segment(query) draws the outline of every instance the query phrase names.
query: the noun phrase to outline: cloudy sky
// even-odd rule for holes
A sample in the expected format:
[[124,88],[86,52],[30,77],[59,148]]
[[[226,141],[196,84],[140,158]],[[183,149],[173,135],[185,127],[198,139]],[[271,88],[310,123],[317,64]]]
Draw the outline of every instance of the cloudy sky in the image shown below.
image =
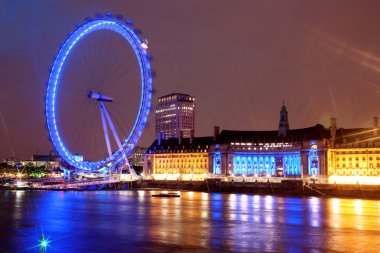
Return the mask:
[[[212,135],[212,126],[219,125],[222,129],[261,130],[277,129],[280,107],[284,99],[289,113],[290,128],[302,128],[321,123],[327,127],[331,116],[338,118],[338,127],[371,127],[373,116],[380,116],[380,1],[375,0],[357,1],[346,0],[326,1],[266,1],[245,0],[229,1],[225,0],[169,1],[90,1],[86,0],[42,1],[0,0],[0,158],[15,156],[22,159],[29,159],[35,152],[46,153],[52,148],[45,125],[44,102],[46,83],[54,57],[67,34],[86,17],[105,12],[119,13],[132,19],[149,42],[150,50],[154,57],[153,67],[157,75],[154,81],[156,93],[152,104],[156,104],[157,97],[173,92],[189,93],[197,98],[196,136]],[[154,117],[153,112],[140,144],[144,146],[150,145],[154,135]]]

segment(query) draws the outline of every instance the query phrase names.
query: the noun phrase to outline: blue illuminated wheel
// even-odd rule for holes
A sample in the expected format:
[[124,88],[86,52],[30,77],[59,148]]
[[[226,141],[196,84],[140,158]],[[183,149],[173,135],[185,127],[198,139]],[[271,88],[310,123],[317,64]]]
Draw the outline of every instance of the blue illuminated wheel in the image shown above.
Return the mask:
[[[55,58],[50,74],[47,86],[46,99],[46,116],[47,126],[51,140],[56,150],[65,164],[70,168],[81,171],[90,171],[95,172],[105,170],[118,171],[128,165],[127,156],[131,154],[145,127],[149,116],[152,94],[152,73],[150,63],[151,58],[147,51],[147,42],[138,37],[139,31],[133,28],[132,22],[128,20],[126,21],[120,16],[114,17],[110,14],[103,15],[99,15],[94,19],[87,19],[85,23],[78,26],[68,37],[61,47]],[[106,156],[100,159],[95,160],[79,159],[68,147],[61,133],[59,115],[58,104],[63,102],[59,99],[65,65],[70,57],[72,52],[83,39],[100,31],[109,31],[122,37],[129,44],[138,63],[139,82],[141,82],[140,99],[138,105],[137,116],[128,134],[120,140],[112,119],[112,114],[107,108],[106,104],[112,104],[113,98],[97,90],[89,90],[82,94],[87,99],[99,105],[101,117],[99,124],[103,126],[108,151]],[[117,148],[112,150],[109,137],[109,131],[113,134]]]

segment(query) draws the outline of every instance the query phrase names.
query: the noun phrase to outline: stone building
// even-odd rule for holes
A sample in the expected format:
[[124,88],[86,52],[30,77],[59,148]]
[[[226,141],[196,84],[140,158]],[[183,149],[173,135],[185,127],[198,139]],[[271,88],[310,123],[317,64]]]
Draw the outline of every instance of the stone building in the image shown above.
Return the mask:
[[210,163],[208,151],[213,140],[213,137],[196,137],[190,136],[190,138],[183,138],[181,135],[180,138],[175,138],[163,139],[159,138],[153,142],[144,155],[144,175],[150,176],[157,180],[175,180],[179,179],[184,180],[203,180],[209,172]]
[[378,118],[374,116],[372,128],[359,128],[347,129],[341,128],[337,129],[336,123],[336,119],[331,118],[330,139],[331,147],[328,151],[328,168],[329,181],[332,183],[349,183],[380,184],[380,133],[378,123]]
[[251,177],[267,177],[306,178],[312,177],[327,178],[329,183],[349,183],[380,184],[380,133],[377,116],[374,119],[373,128],[355,128],[349,129],[337,128],[335,118],[331,118],[330,126],[326,129],[321,123],[311,127],[299,129],[291,129],[289,125],[288,114],[285,104],[283,104],[279,115],[279,126],[278,130],[262,131],[248,131],[226,130],[220,131],[219,127],[214,127],[214,135],[209,137],[194,137],[192,131],[189,138],[184,138],[181,130],[179,137],[166,139],[161,135],[153,143],[144,155],[144,171],[146,175],[150,175],[157,179],[180,179],[184,180],[195,179],[200,180],[209,175],[224,177],[234,176]]

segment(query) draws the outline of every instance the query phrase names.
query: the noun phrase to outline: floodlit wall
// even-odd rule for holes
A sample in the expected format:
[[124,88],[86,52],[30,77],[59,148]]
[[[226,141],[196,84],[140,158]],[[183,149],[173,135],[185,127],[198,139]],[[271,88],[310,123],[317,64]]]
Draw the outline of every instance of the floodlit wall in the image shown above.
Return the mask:
[[144,175],[152,175],[154,179],[161,180],[191,180],[189,179],[198,180],[203,180],[209,172],[209,156],[207,152],[203,152],[199,153],[172,153],[150,154],[145,154],[145,158]]
[[380,184],[380,148],[341,148],[337,149],[328,149],[328,167],[329,183],[346,184]]

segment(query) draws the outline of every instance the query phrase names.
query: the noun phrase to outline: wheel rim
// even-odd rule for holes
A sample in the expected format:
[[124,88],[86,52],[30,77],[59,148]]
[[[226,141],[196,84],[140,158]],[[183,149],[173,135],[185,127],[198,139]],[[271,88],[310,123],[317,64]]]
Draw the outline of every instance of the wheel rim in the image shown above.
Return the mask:
[[[146,125],[150,109],[152,94],[152,74],[149,60],[150,58],[144,46],[143,42],[134,31],[130,24],[119,19],[113,19],[107,17],[89,21],[82,25],[72,32],[63,44],[55,58],[50,74],[47,87],[46,100],[46,114],[47,126],[51,140],[56,150],[63,160],[69,165],[80,170],[96,171],[106,167],[110,168],[113,170],[117,169],[125,160],[127,156],[131,153],[142,133]],[[119,34],[127,41],[132,48],[137,59],[140,71],[141,83],[141,96],[137,115],[132,128],[128,136],[122,143],[122,147],[103,160],[93,162],[83,161],[77,161],[73,155],[66,146],[61,136],[57,119],[57,103],[58,89],[62,75],[62,71],[69,56],[72,51],[79,42],[88,35],[99,30],[110,30]]]

